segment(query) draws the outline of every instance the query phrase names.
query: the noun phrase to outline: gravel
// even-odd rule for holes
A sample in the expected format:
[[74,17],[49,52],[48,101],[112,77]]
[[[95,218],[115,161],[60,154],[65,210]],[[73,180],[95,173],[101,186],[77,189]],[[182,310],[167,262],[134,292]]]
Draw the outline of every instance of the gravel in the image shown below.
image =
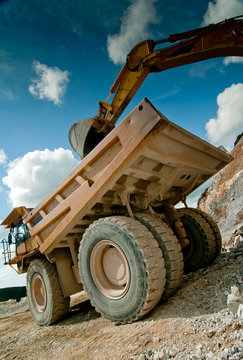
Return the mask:
[[[92,307],[88,300],[77,305],[79,299],[75,298],[75,306],[67,317],[62,321],[50,327],[39,327],[34,323],[28,310],[26,298],[19,302],[11,301],[0,303],[0,360],[40,360],[93,359],[104,360],[108,359],[153,360],[165,360],[169,359],[180,360],[239,360],[243,358],[242,304],[239,300],[243,290],[242,272],[243,256],[243,245],[241,241],[237,247],[226,247],[214,264],[206,268],[184,276],[181,288],[170,298],[165,302],[160,304],[147,316],[139,321],[131,324],[117,326],[100,316]],[[238,304],[232,313],[228,300],[233,295],[238,297]]]

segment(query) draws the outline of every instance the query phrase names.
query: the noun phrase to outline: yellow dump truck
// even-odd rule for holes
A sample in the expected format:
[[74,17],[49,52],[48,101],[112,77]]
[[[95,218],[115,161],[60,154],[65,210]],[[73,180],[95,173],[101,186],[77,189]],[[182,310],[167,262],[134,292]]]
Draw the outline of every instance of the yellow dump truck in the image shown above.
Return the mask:
[[50,324],[56,321],[69,310],[69,296],[84,289],[92,303],[101,314],[117,323],[127,323],[138,319],[148,312],[157,304],[161,297],[165,298],[172,294],[180,284],[183,272],[183,262],[187,271],[194,270],[212,263],[220,251],[221,239],[216,225],[207,215],[188,208],[176,210],[174,206],[228,163],[232,160],[231,156],[188,132],[168,120],[145,99],[89,153],[71,173],[34,209],[15,208],[1,224],[10,227],[10,234],[16,234],[16,255],[6,261],[9,265],[16,264],[20,273],[27,272],[27,293],[31,312],[35,321],[41,325]]
[[[167,39],[159,42],[147,40],[135,46],[111,89],[114,98],[111,104],[102,101],[96,118],[76,123],[71,127],[69,135],[71,145],[82,159],[77,167],[33,209],[22,207],[15,208],[1,224],[10,229],[8,239],[3,240],[5,264],[16,265],[19,273],[27,272],[27,295],[32,316],[38,325],[48,325],[60,320],[69,310],[69,297],[83,289],[93,305],[102,315],[118,324],[124,324],[137,320],[153,309],[160,299],[167,299],[180,285],[183,272],[193,271],[210,264],[218,257],[221,247],[221,237],[218,227],[210,217],[196,209],[185,208],[177,210],[174,206],[183,200],[186,206],[186,197],[231,161],[232,157],[225,151],[213,146],[171,122],[145,99],[120,123],[114,128],[116,121],[148,74],[217,56],[235,55],[243,56],[243,20],[239,17],[214,25],[171,36]],[[160,50],[154,50],[156,44],[167,41],[174,42],[180,41],[176,44]]]

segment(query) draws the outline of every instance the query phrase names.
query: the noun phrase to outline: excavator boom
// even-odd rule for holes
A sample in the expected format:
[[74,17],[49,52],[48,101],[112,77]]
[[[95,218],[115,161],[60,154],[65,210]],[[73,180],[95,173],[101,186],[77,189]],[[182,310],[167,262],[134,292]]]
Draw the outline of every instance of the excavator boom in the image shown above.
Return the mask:
[[[161,72],[176,67],[213,58],[227,56],[243,56],[243,16],[238,16],[219,23],[177,34],[172,34],[166,39],[158,41],[149,40],[145,40],[139,43],[131,50],[121,71],[110,90],[110,93],[107,100],[99,102],[99,108],[98,113],[94,118],[83,121],[79,121],[72,125],[69,134],[69,140],[71,145],[81,158],[94,148],[112,129],[122,113],[125,109],[150,72]],[[168,42],[175,44],[160,49],[156,49],[156,45]],[[113,99],[111,104],[107,102],[113,94]]]

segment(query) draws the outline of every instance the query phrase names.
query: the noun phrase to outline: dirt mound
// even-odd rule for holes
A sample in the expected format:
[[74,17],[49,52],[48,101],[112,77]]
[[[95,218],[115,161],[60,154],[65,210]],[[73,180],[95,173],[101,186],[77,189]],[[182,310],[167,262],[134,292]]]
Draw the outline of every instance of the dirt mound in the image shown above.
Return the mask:
[[216,261],[212,266],[184,276],[182,286],[178,292],[166,302],[160,304],[146,317],[132,324],[116,326],[96,313],[87,300],[78,305],[78,296],[73,301],[73,307],[71,313],[61,322],[49,327],[39,327],[33,321],[29,312],[23,306],[23,312],[8,316],[12,306],[19,306],[15,303],[7,302],[1,304],[1,311],[4,315],[0,321],[0,359],[29,359],[34,360],[65,359],[97,359],[102,360],[109,359],[124,359],[155,360],[164,359],[187,360],[218,360],[222,359],[239,360],[243,358],[243,347],[242,326],[237,314],[231,312],[227,305],[227,299],[232,286],[243,292],[243,272],[242,268],[243,256],[243,246],[241,242],[237,248],[225,248]]

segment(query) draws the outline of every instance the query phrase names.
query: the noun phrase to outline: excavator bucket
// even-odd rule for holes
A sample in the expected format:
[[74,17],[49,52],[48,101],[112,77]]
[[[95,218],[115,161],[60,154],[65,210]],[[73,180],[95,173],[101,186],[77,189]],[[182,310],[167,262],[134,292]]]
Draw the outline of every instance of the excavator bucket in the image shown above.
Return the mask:
[[69,140],[70,144],[76,153],[77,153],[81,160],[90,152],[104,139],[105,135],[101,132],[97,132],[97,129],[93,125],[94,121],[93,117],[85,120],[80,120],[74,123],[71,127],[69,131]]

